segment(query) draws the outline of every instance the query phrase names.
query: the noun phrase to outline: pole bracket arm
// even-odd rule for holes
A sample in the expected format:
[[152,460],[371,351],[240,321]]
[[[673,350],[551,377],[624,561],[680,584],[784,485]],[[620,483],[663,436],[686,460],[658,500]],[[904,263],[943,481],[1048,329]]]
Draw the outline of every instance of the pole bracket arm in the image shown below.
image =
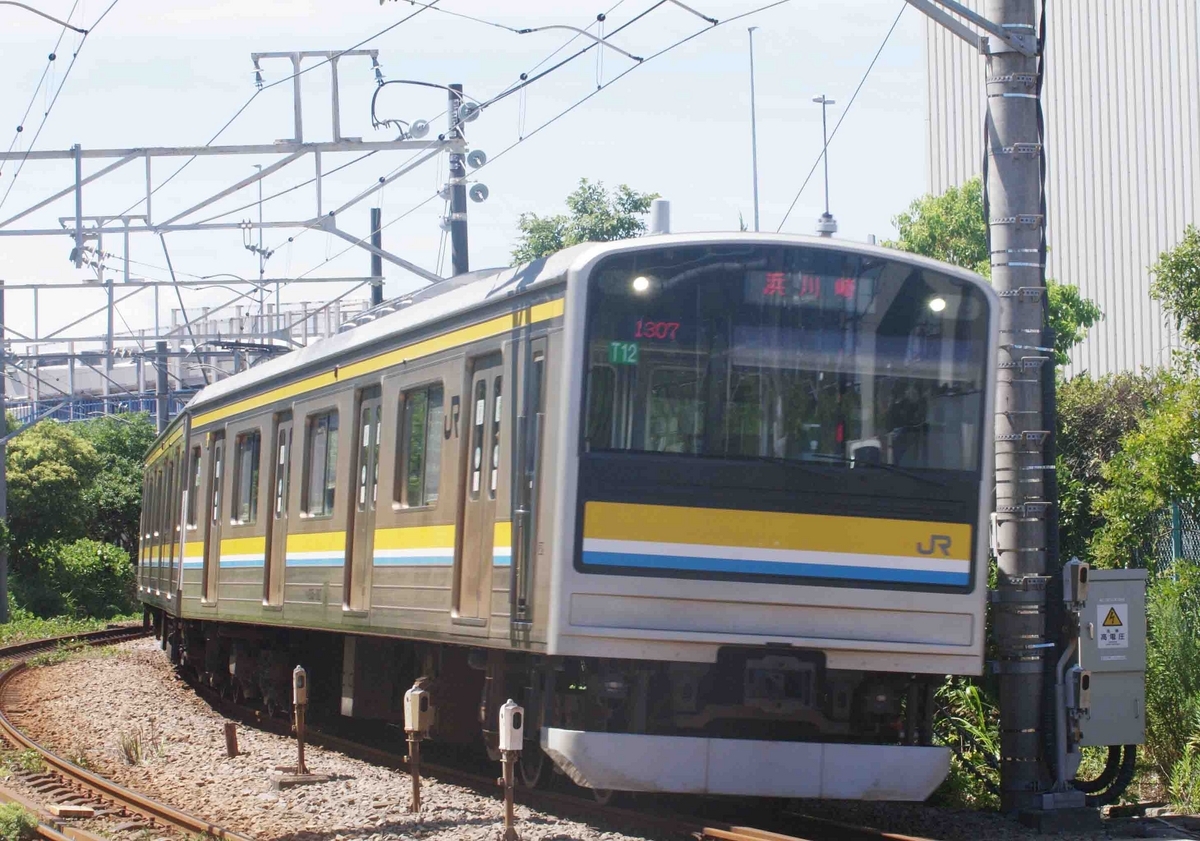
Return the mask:
[[[911,5],[982,54],[988,55],[1007,52],[1016,52],[1029,57],[1038,55],[1038,43],[1035,34],[1014,32],[991,21],[982,15],[953,0],[905,0]],[[980,34],[948,12],[952,12],[985,32]]]

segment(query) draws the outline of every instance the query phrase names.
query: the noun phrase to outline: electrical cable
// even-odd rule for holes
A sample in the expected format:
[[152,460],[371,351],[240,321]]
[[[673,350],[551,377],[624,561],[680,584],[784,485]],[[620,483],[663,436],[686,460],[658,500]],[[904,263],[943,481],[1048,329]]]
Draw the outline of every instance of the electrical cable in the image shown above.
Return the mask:
[[0,199],[0,209],[4,205],[22,171],[24,166],[46,123],[51,112],[68,80],[79,55],[91,34],[115,6],[119,0],[113,0],[110,4],[82,37],[72,56],[71,60],[42,116],[37,129],[18,165],[4,194]]
[[908,4],[906,0],[900,4],[900,10],[867,68],[864,74],[829,136],[816,160],[792,201],[788,209],[776,230],[777,234],[786,222],[819,165],[828,148],[829,143],[835,138],[840,127],[850,110],[897,25]]
[[[349,52],[357,49],[397,28],[441,1],[434,0],[428,4],[352,46],[325,59],[257,89],[246,101],[203,146],[209,147],[239,118],[261,93],[273,87],[287,82],[312,70],[317,69]],[[122,216],[137,208],[169,183],[199,157],[193,155],[177,168],[171,175],[150,191],[148,195],[140,198],[116,216]]]
[[[791,0],[774,0],[761,6],[729,18],[686,36],[659,50],[645,57],[643,61],[632,65],[599,87],[593,90],[538,126],[526,136],[518,139],[492,157],[482,166],[477,168],[477,171],[493,164],[517,147],[570,113],[604,90],[615,84],[633,71],[670,52],[702,35],[719,27],[791,2]],[[330,262],[340,257],[367,240],[365,236],[296,277],[303,278]],[[380,230],[386,229],[440,196],[438,192],[434,192],[398,217],[382,225]]]
[[[67,28],[63,27],[59,34],[55,44],[48,56],[46,64],[21,119],[18,124],[6,153],[11,153],[24,129],[24,124],[28,117],[54,62],[57,58],[57,53],[66,34]],[[69,22],[78,7],[79,0],[75,1],[65,20]]]

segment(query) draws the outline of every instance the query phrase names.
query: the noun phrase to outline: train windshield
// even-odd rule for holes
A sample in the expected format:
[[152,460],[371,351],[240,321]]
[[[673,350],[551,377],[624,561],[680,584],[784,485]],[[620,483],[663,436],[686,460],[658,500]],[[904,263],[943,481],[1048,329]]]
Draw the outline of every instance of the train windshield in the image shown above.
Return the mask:
[[850,252],[804,246],[684,247],[617,255],[599,264],[591,275],[587,335],[589,362],[584,450],[668,453],[697,457],[819,462],[848,467],[875,465],[962,471],[980,470],[988,335],[988,298],[969,282],[904,262]]

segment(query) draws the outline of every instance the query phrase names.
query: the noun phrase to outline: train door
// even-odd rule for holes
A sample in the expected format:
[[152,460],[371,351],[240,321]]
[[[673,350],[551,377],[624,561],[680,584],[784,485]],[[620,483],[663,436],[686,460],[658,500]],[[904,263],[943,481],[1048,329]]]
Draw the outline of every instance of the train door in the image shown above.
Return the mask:
[[281,606],[283,601],[283,590],[286,561],[286,550],[288,526],[288,505],[293,442],[292,433],[293,428],[291,412],[277,416],[274,455],[272,462],[272,510],[270,522],[267,530],[266,569],[264,584],[263,603],[269,606]]
[[373,387],[362,392],[356,430],[357,441],[354,476],[355,488],[351,511],[352,526],[350,530],[351,547],[347,554],[350,560],[344,570],[344,610],[364,610],[368,609],[370,585],[369,573],[373,564],[373,547],[378,484],[378,460],[382,401],[380,387]]
[[217,601],[217,587],[221,549],[222,493],[223,477],[224,433],[213,433],[209,453],[208,512],[202,585],[202,600],[211,603]]
[[499,479],[503,379],[501,355],[497,354],[477,360],[474,366],[469,393],[469,437],[462,494],[463,526],[457,550],[454,614],[456,618],[484,624],[489,611],[496,514],[496,495]]
[[514,631],[526,629],[531,621],[531,576],[537,544],[536,525],[538,520],[542,441],[544,436],[545,414],[545,400],[546,338],[540,338],[527,343],[521,396],[522,406],[517,426],[516,490],[514,506],[515,553],[513,557],[509,585],[509,608],[510,622]]

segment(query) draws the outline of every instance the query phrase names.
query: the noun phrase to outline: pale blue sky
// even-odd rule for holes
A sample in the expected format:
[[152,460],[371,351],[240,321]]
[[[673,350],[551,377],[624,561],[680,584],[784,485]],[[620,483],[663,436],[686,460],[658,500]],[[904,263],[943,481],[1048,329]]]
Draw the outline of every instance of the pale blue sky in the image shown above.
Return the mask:
[[[638,69],[474,176],[491,190],[489,201],[469,206],[472,267],[507,264],[520,212],[554,213],[581,176],[659,193],[671,201],[674,230],[736,230],[739,212],[752,221],[747,26],[755,25],[762,229],[773,231],[820,150],[820,109],[810,99],[822,91],[839,101],[829,114],[831,129],[904,0],[794,0],[767,12],[713,30]],[[346,48],[415,10],[406,2],[302,0],[122,0],[89,38],[36,146],[40,149],[202,144],[253,93],[252,51]],[[832,208],[847,239],[893,235],[890,219],[925,189],[923,20],[908,8],[830,150]],[[563,31],[519,35],[429,11],[365,46],[378,49],[385,77],[461,83],[480,100],[501,90],[567,40]],[[0,148],[6,148],[57,36],[59,27],[13,7],[0,7]],[[524,103],[526,133],[577,99],[629,66],[628,59],[609,51],[600,69],[591,53],[530,88]],[[556,23],[587,26],[605,6],[569,0],[442,0],[442,7],[523,28]],[[155,197],[154,216],[161,220],[274,160],[241,157],[199,160]],[[176,270],[198,275],[227,272],[250,276],[258,271],[238,232],[169,235]],[[67,260],[71,241],[0,239],[0,274],[6,281],[82,279]],[[262,94],[220,140],[260,144],[291,136],[291,86],[288,82]],[[427,268],[436,269],[442,201],[436,200],[384,231],[385,247]],[[707,25],[668,2],[613,39],[628,51],[645,56]],[[372,140],[392,136],[370,128],[367,106],[375,85],[368,61],[346,59],[341,66],[342,133]],[[1,219],[67,185],[74,175],[69,163],[28,163],[2,210]],[[345,246],[324,233],[311,231],[279,249],[267,268],[271,276],[306,272]],[[518,137],[520,97],[513,96],[468,126],[470,144],[494,156]],[[85,214],[116,213],[138,198],[143,168],[132,165],[85,191]],[[432,163],[386,189],[381,200],[386,223],[430,195],[444,176],[444,164]],[[369,159],[326,181],[325,203],[353,195],[401,163],[407,154],[396,152]],[[381,112],[409,119],[438,116],[445,106],[442,94],[392,85],[381,97]],[[328,138],[328,72],[324,68],[305,74],[306,139]],[[822,207],[822,186],[818,170],[784,230],[809,233]],[[268,204],[268,218],[308,218],[315,207],[311,186]],[[690,5],[720,20],[754,8],[760,0],[688,0]],[[318,270],[329,275],[367,274],[370,255],[357,249]],[[43,300],[43,331],[81,305],[77,295]],[[155,237],[135,238],[131,256],[149,265],[165,265]],[[311,159],[266,181],[268,194],[311,176]],[[652,0],[624,0],[607,20],[609,31],[652,5]],[[342,228],[361,235],[367,231],[368,200],[341,219]],[[109,0],[80,0],[73,20],[90,25]],[[69,198],[25,220],[49,224],[74,210]],[[386,266],[388,295],[415,287],[414,277]],[[10,324],[30,327],[28,300],[10,295]],[[66,17],[75,0],[30,0],[49,13]],[[148,304],[122,309],[134,327],[151,323]],[[47,99],[39,95],[21,142],[31,138]],[[79,36],[65,38],[55,70],[63,73]],[[287,62],[263,63],[266,82],[288,75]],[[252,187],[216,206],[221,211],[254,200]],[[227,291],[189,296],[188,305],[224,300]],[[285,291],[288,300],[314,300],[320,289]],[[9,163],[0,177],[0,195],[8,188],[15,166]],[[163,270],[135,265],[137,276],[166,277]],[[267,245],[287,243],[283,232],[267,232]],[[119,252],[119,238],[105,239],[105,250]],[[158,179],[174,169],[157,163]],[[325,160],[326,170],[348,159]]]

